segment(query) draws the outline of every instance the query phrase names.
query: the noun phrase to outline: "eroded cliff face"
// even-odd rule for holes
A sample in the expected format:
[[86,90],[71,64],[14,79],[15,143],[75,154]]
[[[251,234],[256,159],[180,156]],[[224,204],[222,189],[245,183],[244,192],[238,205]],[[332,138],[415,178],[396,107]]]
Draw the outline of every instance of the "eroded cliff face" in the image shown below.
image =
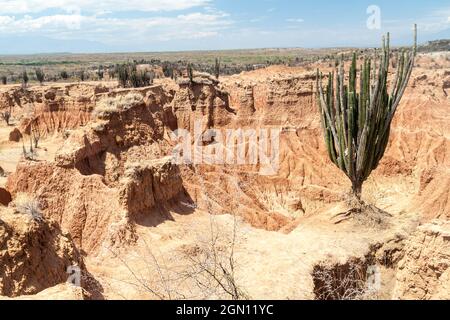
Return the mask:
[[[146,95],[141,101],[128,109],[110,113],[94,120],[87,126],[74,131],[55,155],[54,161],[37,163],[29,162],[21,163],[8,180],[8,189],[14,195],[23,192],[37,195],[41,201],[45,216],[58,222],[64,231],[69,232],[78,246],[87,252],[97,252],[109,246],[130,243],[134,240],[133,221],[135,215],[145,213],[182,193],[184,189],[178,171],[178,167],[171,165],[171,158],[161,158],[169,149],[169,145],[163,140],[166,134],[164,103],[165,96],[160,86],[142,93]],[[128,92],[113,92],[112,94],[125,94]]]
[[110,91],[107,87],[100,85],[78,84],[71,84],[69,85],[40,86],[27,89],[23,89],[19,87],[14,87],[0,92],[0,110],[11,110],[13,115],[19,120],[19,128],[22,133],[29,133],[31,128],[31,123],[43,136],[52,133],[77,128],[84,125],[89,121],[91,113],[96,102],[96,95],[100,93]]

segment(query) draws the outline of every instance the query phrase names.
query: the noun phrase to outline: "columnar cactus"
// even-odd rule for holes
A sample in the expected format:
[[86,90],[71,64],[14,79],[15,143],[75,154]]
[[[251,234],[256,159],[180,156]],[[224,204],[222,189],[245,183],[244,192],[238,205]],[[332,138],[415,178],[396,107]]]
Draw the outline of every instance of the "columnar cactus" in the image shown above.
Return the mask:
[[417,26],[414,26],[414,47],[410,51],[401,50],[398,54],[397,74],[390,84],[391,88],[388,93],[388,78],[390,62],[389,34],[383,38],[382,51],[379,58],[372,62],[370,58],[365,59],[359,71],[357,67],[358,56],[354,53],[347,81],[344,72],[344,60],[336,64],[335,71],[328,74],[328,83],[324,91],[322,81],[323,75],[317,69],[317,102],[320,108],[321,117],[325,140],[329,157],[348,177],[351,181],[353,194],[360,200],[362,186],[373,170],[377,168],[385,152],[389,139],[391,123],[408,83],[414,64],[417,48]]
[[191,84],[193,84],[194,80],[193,81],[194,75],[193,68],[191,63],[189,63],[187,67],[187,74]]
[[215,59],[214,72],[216,79],[219,79],[220,75],[220,59],[217,58]]

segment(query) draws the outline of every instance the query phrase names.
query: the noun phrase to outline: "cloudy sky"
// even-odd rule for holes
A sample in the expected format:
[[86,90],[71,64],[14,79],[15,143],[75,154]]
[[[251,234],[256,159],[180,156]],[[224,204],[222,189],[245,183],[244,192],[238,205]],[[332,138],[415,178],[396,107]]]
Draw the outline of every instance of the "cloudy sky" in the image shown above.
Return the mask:
[[328,0],[119,0],[0,0],[0,54],[22,53],[57,52],[159,51],[286,47],[373,46],[378,44],[382,33],[391,31],[394,44],[408,44],[411,40],[411,26],[416,21],[419,26],[420,42],[442,38],[450,38],[450,4],[448,0],[408,0],[373,0],[369,1],[361,0],[340,1]]

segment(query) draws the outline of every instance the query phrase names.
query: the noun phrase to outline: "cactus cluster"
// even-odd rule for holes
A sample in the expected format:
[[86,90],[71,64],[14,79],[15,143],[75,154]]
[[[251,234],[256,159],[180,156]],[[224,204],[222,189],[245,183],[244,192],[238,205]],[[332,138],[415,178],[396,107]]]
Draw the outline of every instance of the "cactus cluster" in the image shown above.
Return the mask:
[[119,86],[126,88],[137,88],[149,86],[153,84],[154,76],[155,76],[153,71],[137,70],[137,63],[126,63],[128,64],[117,65],[116,69],[118,73]]
[[353,194],[360,200],[362,186],[373,170],[377,168],[385,152],[389,139],[391,123],[409,81],[414,64],[417,48],[417,26],[414,26],[414,46],[411,51],[400,50],[397,59],[397,73],[390,83],[391,87],[388,91],[388,80],[390,61],[389,33],[382,41],[382,51],[377,59],[365,58],[358,71],[358,58],[354,52],[347,80],[344,69],[344,59],[336,63],[334,72],[328,74],[328,83],[325,90],[322,83],[323,75],[317,69],[317,101],[320,111],[325,140],[330,159],[345,173],[352,183]]

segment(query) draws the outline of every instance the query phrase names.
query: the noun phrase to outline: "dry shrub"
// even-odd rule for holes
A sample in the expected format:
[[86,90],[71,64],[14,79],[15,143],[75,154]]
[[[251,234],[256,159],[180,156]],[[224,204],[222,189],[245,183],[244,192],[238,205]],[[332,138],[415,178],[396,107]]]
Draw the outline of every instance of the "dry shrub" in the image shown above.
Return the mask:
[[275,186],[274,190],[262,189],[254,186],[255,193],[258,197],[258,199],[264,206],[268,211],[272,212],[276,212],[284,215],[288,217],[296,218],[297,217],[305,212],[303,207],[302,200],[299,196],[299,192],[291,189],[291,187],[281,188],[279,189]]
[[371,285],[371,274],[368,269],[367,263],[358,259],[354,259],[344,264],[331,264],[325,262],[314,267],[312,274],[314,285],[315,300],[372,300],[377,299],[379,288]]
[[99,101],[96,105],[94,112],[97,116],[101,116],[111,114],[117,112],[126,110],[142,102],[144,97],[138,93],[128,93],[126,96],[107,97]]
[[16,213],[20,214],[29,215],[33,220],[38,221],[42,221],[43,219],[41,208],[39,201],[35,196],[29,194],[23,193],[19,193],[14,200],[13,207],[14,205]]
[[202,292],[202,296],[196,296],[197,299],[219,299],[242,300],[250,299],[249,295],[241,285],[236,276],[237,271],[241,266],[235,255],[240,243],[240,233],[236,216],[233,216],[233,221],[232,230],[225,230],[222,226],[218,224],[214,215],[210,215],[210,230],[206,234],[197,234],[196,246],[190,250],[184,252],[183,256],[188,262],[185,268],[179,273],[182,279],[193,284],[197,292]]

